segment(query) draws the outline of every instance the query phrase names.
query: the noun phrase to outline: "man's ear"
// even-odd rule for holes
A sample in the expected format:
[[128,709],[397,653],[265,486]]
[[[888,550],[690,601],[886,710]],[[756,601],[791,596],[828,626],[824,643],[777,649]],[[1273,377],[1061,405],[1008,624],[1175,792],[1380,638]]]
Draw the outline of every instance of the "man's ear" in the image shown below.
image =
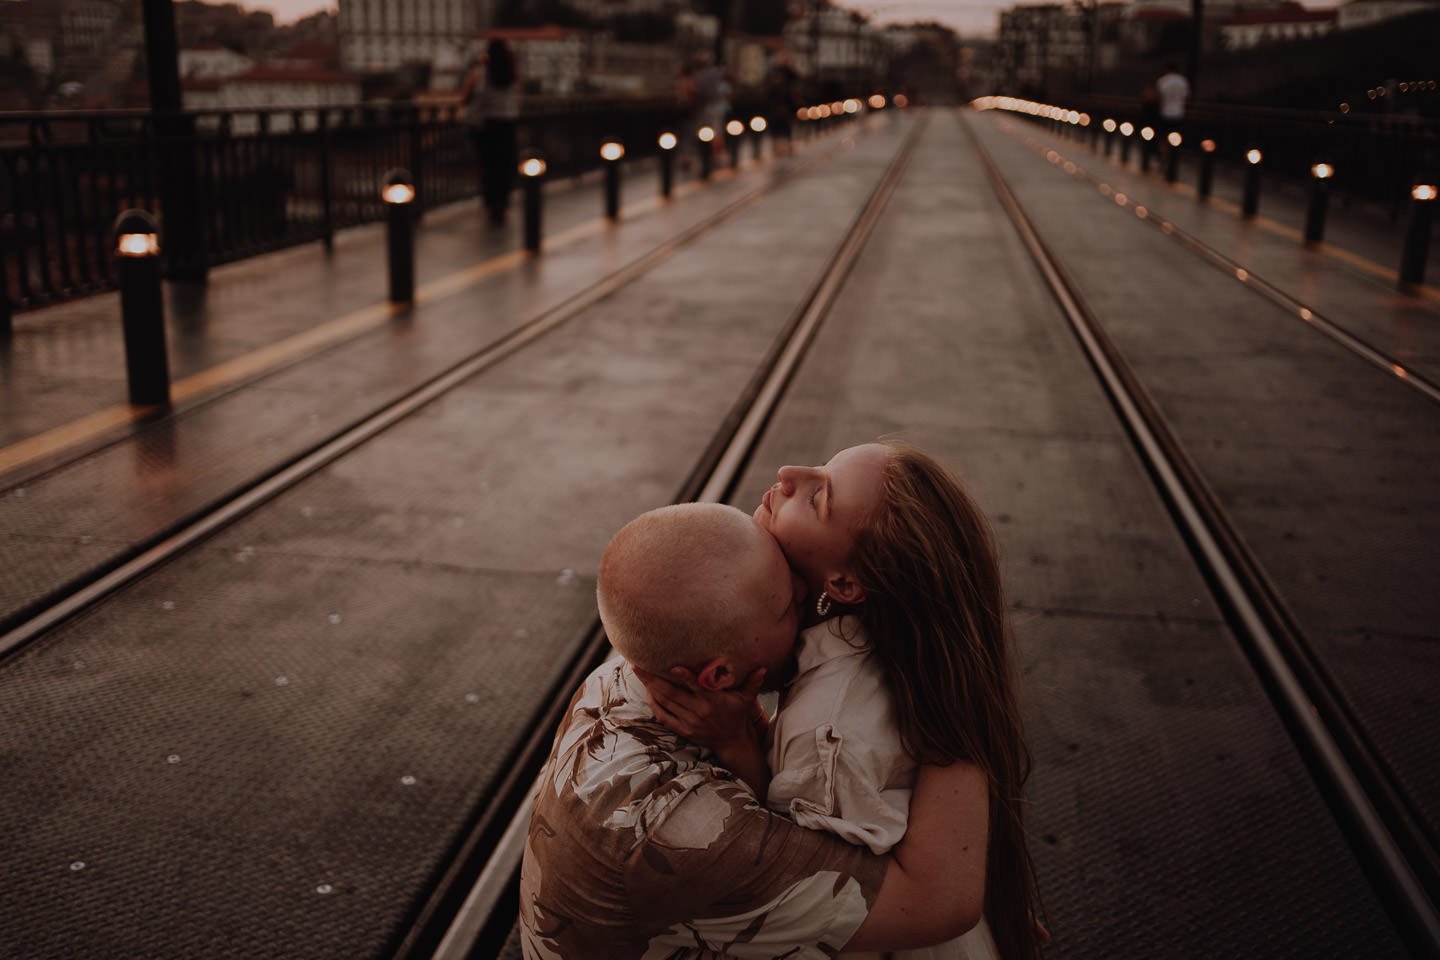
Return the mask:
[[715,657],[705,663],[696,674],[696,682],[702,690],[711,691],[727,690],[738,685],[739,681],[734,669],[727,657]]
[[865,597],[865,591],[862,585],[847,573],[836,573],[827,578],[824,587],[826,593],[832,601],[842,604],[851,605],[861,603]]

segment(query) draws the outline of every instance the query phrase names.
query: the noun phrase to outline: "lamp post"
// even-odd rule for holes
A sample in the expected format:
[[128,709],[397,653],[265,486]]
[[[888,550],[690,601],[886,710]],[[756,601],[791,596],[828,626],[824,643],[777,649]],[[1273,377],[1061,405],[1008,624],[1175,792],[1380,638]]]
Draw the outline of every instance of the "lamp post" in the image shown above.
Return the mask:
[[1401,286],[1423,284],[1429,247],[1433,210],[1440,190],[1434,178],[1425,178],[1412,185],[1410,208],[1400,274]]
[[745,130],[745,125],[739,119],[732,119],[726,123],[725,131],[728,138],[731,168],[739,169],[741,162],[741,139]]
[[541,157],[531,155],[518,164],[523,186],[523,223],[524,249],[533,254],[538,254],[542,246],[542,216],[543,179],[547,169],[547,164]]
[[155,219],[145,210],[131,209],[120,214],[114,225],[114,229],[129,399],[135,405],[169,405],[170,396],[158,230]]
[[749,126],[752,133],[753,147],[753,156],[755,160],[761,159],[763,150],[763,135],[769,125],[763,116],[757,115],[749,120]]
[[1247,167],[1245,175],[1242,208],[1242,213],[1245,218],[1253,218],[1258,211],[1260,184],[1260,167],[1263,157],[1262,151],[1257,148],[1250,148],[1246,154]]
[[1104,156],[1108,158],[1113,154],[1114,140],[1114,135],[1117,129],[1117,122],[1112,118],[1105,118],[1101,125],[1104,132]]
[[1212,191],[1215,154],[1217,150],[1217,145],[1215,140],[1207,138],[1201,141],[1201,162],[1197,195],[1200,200],[1208,199]]
[[1122,136],[1120,159],[1122,166],[1127,165],[1130,151],[1131,138],[1135,129],[1133,124],[1127,121],[1119,125],[1119,130]]
[[616,138],[610,137],[601,145],[600,154],[605,166],[604,192],[605,196],[605,216],[612,222],[618,220],[620,209],[620,190],[621,162],[625,154],[623,144]]
[[1335,174],[1335,166],[1327,160],[1322,158],[1311,165],[1312,180],[1310,186],[1304,236],[1306,245],[1314,246],[1322,243],[1328,204],[1328,184]]
[[673,188],[673,178],[674,152],[679,142],[677,134],[667,131],[661,133],[657,139],[657,144],[660,149],[660,176],[661,196],[667,199],[671,197]]
[[416,193],[410,173],[403,169],[394,169],[387,174],[380,194],[387,207],[387,240],[389,287],[389,298],[392,303],[412,303],[414,298],[414,226],[412,208]]
[[702,125],[697,131],[697,141],[699,145],[700,159],[700,173],[702,181],[708,181],[711,177],[713,171],[714,155],[714,149],[712,145],[715,138],[715,129],[708,125]]
[[1165,180],[1172,184],[1176,182],[1178,178],[1180,151],[1183,140],[1182,134],[1177,131],[1171,131],[1167,136],[1168,151],[1166,161]]

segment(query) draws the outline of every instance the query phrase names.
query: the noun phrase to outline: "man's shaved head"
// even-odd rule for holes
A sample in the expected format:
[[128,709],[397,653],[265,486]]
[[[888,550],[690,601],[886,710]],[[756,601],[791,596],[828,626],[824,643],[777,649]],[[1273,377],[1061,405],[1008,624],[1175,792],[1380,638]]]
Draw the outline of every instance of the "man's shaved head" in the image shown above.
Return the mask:
[[753,657],[762,633],[774,634],[794,590],[789,570],[775,540],[744,513],[732,507],[707,503],[690,503],[655,509],[633,520],[617,533],[602,556],[597,585],[597,603],[608,637],[620,653],[637,666],[662,675],[675,665],[690,665],[714,657]]

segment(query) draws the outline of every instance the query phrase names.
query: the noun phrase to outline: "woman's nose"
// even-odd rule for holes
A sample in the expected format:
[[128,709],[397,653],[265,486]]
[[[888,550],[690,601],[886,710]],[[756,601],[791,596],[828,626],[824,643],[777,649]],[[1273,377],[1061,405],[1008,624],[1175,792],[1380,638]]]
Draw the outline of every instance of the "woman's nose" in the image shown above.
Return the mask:
[[777,474],[782,493],[787,496],[793,495],[797,485],[811,468],[790,465],[780,467]]

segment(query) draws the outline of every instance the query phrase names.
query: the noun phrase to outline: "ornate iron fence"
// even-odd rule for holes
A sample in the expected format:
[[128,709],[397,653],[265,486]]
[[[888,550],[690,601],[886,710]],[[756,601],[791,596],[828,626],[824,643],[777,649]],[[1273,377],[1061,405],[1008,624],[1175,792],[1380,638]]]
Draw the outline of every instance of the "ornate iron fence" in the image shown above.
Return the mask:
[[[260,111],[196,112],[160,119],[145,111],[0,113],[0,315],[114,288],[111,226],[120,210],[138,206],[161,216],[167,271],[175,277],[296,244],[331,241],[335,230],[382,218],[379,186],[387,169],[404,166],[415,177],[420,211],[478,194],[479,184],[473,138],[455,107],[376,102],[362,106]],[[570,176],[599,164],[598,149],[604,137],[620,136],[632,158],[654,153],[659,131],[677,126],[683,111],[674,100],[589,100],[535,99],[527,102],[516,131],[520,150],[534,150],[546,158],[552,176]]]

